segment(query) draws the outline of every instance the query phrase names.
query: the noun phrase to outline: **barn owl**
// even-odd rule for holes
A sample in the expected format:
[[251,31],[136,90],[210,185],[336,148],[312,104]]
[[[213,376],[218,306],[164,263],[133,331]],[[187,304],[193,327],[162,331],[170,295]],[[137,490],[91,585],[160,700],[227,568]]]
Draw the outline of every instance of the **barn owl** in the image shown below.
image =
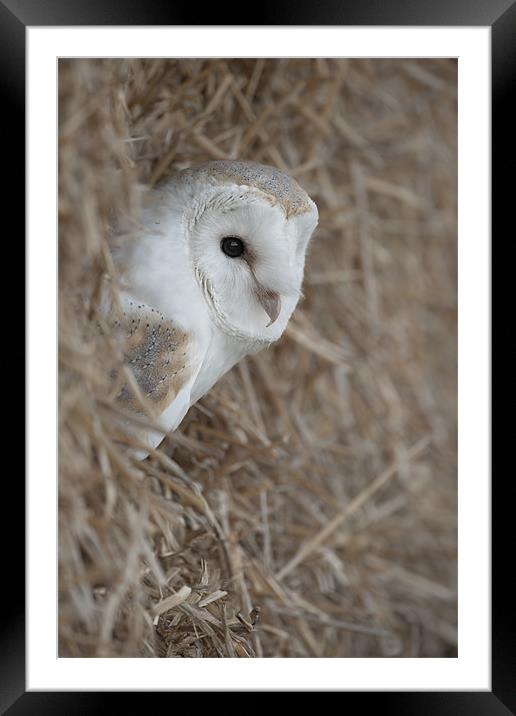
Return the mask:
[[[125,361],[159,428],[145,431],[142,443],[155,448],[167,434],[179,425],[191,405],[200,399],[227,371],[246,355],[254,353],[281,337],[300,296],[307,245],[318,220],[317,206],[292,177],[275,168],[254,163],[227,160],[208,162],[196,168],[183,170],[150,193],[141,217],[141,231],[131,240],[126,241],[112,252],[121,277],[121,314],[115,324],[125,342]],[[118,399],[124,408],[142,413],[141,401],[128,382],[119,390]],[[143,451],[137,451],[140,460],[148,454]]]

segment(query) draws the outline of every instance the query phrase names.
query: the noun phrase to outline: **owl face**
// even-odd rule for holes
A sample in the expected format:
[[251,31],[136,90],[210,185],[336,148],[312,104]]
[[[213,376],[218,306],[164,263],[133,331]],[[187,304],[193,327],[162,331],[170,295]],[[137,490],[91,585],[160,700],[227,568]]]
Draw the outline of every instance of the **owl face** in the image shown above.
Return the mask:
[[[195,274],[213,318],[222,330],[234,336],[265,342],[275,341],[282,334],[300,296],[307,245],[318,220],[317,207],[291,178],[272,168],[236,162],[211,162],[211,174],[182,183],[191,186],[183,223],[186,243]],[[228,164],[233,172],[240,165],[248,170],[251,165],[258,181],[251,182],[252,177],[224,173],[221,180],[218,166],[213,172],[213,165]]]

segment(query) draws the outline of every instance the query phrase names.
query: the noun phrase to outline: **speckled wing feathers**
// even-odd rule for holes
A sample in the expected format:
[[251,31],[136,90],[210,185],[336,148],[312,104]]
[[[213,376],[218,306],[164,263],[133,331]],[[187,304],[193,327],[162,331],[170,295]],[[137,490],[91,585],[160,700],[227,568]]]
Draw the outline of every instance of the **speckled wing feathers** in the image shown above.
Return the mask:
[[[169,408],[178,394],[192,376],[193,370],[189,357],[190,337],[159,311],[145,304],[128,299],[125,303],[123,312],[119,320],[115,321],[114,327],[119,333],[125,347],[125,363],[131,369],[142,395],[148,402],[148,406],[154,417],[158,417]],[[131,387],[125,382],[116,398],[122,406],[138,413],[143,413],[141,404]]]

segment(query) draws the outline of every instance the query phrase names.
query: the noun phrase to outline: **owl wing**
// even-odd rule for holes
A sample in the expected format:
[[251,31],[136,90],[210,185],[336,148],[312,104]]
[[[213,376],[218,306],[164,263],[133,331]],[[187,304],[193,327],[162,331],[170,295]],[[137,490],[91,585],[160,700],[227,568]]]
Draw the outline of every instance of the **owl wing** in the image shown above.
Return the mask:
[[[206,348],[190,333],[181,328],[157,309],[124,293],[121,297],[122,315],[114,323],[114,330],[120,334],[124,348],[124,363],[130,370],[138,388],[139,397],[130,382],[125,380],[116,373],[112,376],[121,384],[116,401],[123,407],[137,414],[152,416],[163,430],[146,430],[141,437],[150,447],[156,447],[170,430],[174,430],[182,420],[191,404],[191,391],[206,354]],[[146,412],[142,405],[142,397],[145,402]],[[140,460],[147,455],[139,453]]]

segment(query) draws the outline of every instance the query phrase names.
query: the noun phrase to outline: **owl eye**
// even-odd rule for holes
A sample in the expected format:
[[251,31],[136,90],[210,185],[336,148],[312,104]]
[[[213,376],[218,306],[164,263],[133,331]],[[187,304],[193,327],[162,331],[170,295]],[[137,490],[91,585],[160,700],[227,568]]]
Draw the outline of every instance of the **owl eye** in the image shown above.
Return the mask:
[[230,237],[224,237],[221,241],[221,249],[227,256],[231,258],[235,258],[241,256],[244,252],[244,244],[242,240],[236,237]]

